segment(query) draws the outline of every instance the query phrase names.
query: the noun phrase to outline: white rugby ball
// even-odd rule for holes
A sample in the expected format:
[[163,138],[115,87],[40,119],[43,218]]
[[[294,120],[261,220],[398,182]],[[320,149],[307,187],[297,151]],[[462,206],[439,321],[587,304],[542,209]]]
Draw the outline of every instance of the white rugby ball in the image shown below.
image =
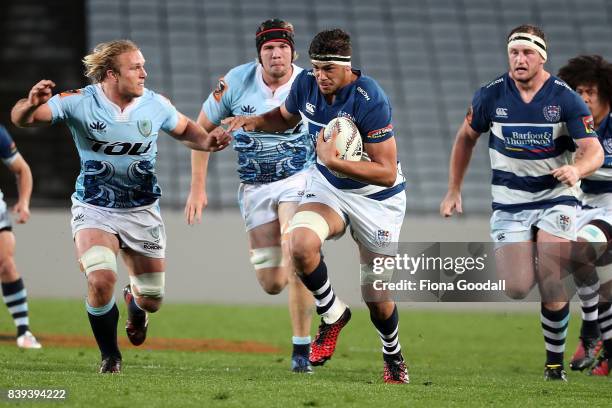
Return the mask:
[[327,142],[331,137],[334,130],[337,134],[336,141],[336,148],[339,154],[339,158],[343,160],[354,161],[361,161],[363,150],[362,139],[358,129],[354,122],[347,118],[343,117],[338,117],[331,120],[326,126],[324,130],[323,139]]

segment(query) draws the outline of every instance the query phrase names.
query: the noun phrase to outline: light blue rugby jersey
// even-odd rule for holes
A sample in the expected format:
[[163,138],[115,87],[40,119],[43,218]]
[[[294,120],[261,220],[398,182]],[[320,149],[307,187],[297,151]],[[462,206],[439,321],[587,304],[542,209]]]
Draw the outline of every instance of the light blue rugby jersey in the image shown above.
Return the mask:
[[81,170],[76,182],[75,198],[84,203],[105,208],[122,209],[148,206],[154,204],[162,194],[155,173],[155,165],[157,153],[157,139],[160,128],[168,132],[174,129],[178,123],[178,112],[166,98],[147,89],[142,96],[137,98],[123,111],[106,97],[99,84],[88,86],[84,88],[55,95],[48,101],[53,117],[53,123],[64,121],[71,132],[80,157]]
[[[15,144],[10,135],[4,126],[0,125],[0,160],[7,166],[11,164],[17,157],[18,152]],[[0,189],[0,200],[4,199],[3,198],[3,194]]]
[[[296,115],[301,115],[303,121],[307,126],[311,137],[316,140],[319,131],[330,121],[337,117],[347,117],[355,123],[361,135],[363,143],[380,143],[394,136],[392,121],[392,110],[388,99],[383,90],[374,79],[362,74],[360,70],[352,69],[358,78],[353,82],[337,91],[333,104],[328,104],[317,84],[312,70],[304,71],[296,79],[285,103],[287,111]],[[335,175],[317,159],[317,168],[330,184],[344,192],[362,195],[374,200],[382,201],[405,190],[405,180],[398,161],[397,175],[394,185],[388,188],[351,179],[346,177],[342,178]]]
[[489,145],[492,173],[493,210],[516,212],[524,210],[549,208],[555,205],[579,205],[579,186],[569,187],[555,179],[550,173],[554,169],[574,162],[575,140],[588,137],[597,137],[590,112],[580,97],[563,81],[551,75],[529,104],[523,101],[513,79],[506,73],[477,91],[472,102],[473,112],[470,125],[476,132],[483,133],[490,130]]
[[[313,142],[309,137],[304,126],[300,123],[296,128],[283,133],[246,132],[241,129],[234,132],[232,146],[238,154],[238,173],[242,183],[268,183],[286,178],[301,171],[314,163],[315,152]],[[278,88],[272,93],[263,80],[261,65],[255,61],[234,68],[221,78],[217,86],[204,103],[202,109],[212,123],[218,125],[225,117],[241,115],[260,115],[281,105],[289,93],[293,81],[302,69],[293,64],[293,74],[289,82]]]
[[603,165],[593,174],[582,180],[581,184],[581,188],[583,192],[582,202],[585,207],[599,207],[612,208],[612,113],[611,111],[602,122],[597,130],[599,141],[603,148],[605,157]]

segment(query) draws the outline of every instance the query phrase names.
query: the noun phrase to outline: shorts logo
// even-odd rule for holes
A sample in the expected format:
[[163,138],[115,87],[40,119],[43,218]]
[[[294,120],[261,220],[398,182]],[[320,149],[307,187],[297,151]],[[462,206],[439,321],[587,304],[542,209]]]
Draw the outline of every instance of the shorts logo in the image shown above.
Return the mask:
[[500,107],[496,108],[496,117],[501,118],[508,118],[508,110],[507,108],[503,108]]
[[305,191],[303,190],[301,190],[297,192],[297,196],[299,197],[303,197],[305,193]]
[[160,226],[156,226],[148,229],[149,234],[153,237],[155,243],[159,243],[160,239]]
[[143,243],[143,247],[145,250],[149,250],[151,251],[155,250],[159,250],[163,249],[159,244],[151,242],[145,242]]
[[84,216],[85,215],[81,213],[74,216],[73,220],[74,223],[79,223],[83,222],[85,218]]
[[151,120],[145,119],[143,120],[139,120],[137,121],[137,125],[138,129],[142,136],[146,137],[150,136],[150,135],[152,131],[152,124]]
[[315,105],[312,104],[308,102],[307,101],[305,110],[306,108],[307,113],[312,114],[310,115],[314,114],[315,110]]
[[316,194],[312,193],[307,193],[305,197],[307,198],[311,198],[316,197]]
[[218,80],[218,81],[217,85],[212,94],[213,94],[214,99],[219,103],[220,102],[223,95],[228,88],[228,87],[223,77]]
[[565,232],[569,231],[572,226],[572,221],[571,217],[563,214],[559,214],[557,218],[557,224],[560,229]]
[[558,122],[560,119],[560,115],[561,107],[558,105],[551,105],[549,106],[545,106],[543,109],[543,113],[546,120],[550,122]]
[[506,240],[505,232],[504,234],[503,232],[498,234],[497,233],[496,240],[496,241],[501,242]]
[[391,241],[391,232],[386,230],[378,229],[380,230],[377,230],[375,235],[374,240],[375,245],[382,248],[383,247],[388,247]]

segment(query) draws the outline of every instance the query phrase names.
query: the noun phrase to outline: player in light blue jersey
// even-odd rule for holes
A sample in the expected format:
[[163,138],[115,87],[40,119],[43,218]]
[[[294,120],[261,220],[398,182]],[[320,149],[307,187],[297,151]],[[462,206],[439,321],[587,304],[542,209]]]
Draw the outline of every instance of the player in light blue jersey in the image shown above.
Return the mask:
[[[8,209],[3,197],[2,191],[0,189],[0,279],[3,301],[7,306],[17,328],[17,347],[28,349],[40,349],[41,345],[29,330],[29,322],[27,296],[23,280],[17,270],[14,258],[15,242],[15,237],[12,231],[12,225]],[[30,216],[29,206],[33,182],[31,171],[27,163],[18,151],[16,146],[5,127],[0,124],[0,159],[16,177],[18,188],[18,199],[13,209],[18,224],[26,223]]]
[[[239,202],[249,239],[250,259],[262,288],[269,294],[279,294],[288,284],[289,288],[289,307],[293,334],[292,371],[297,372],[312,373],[312,369],[308,359],[310,339],[309,335],[313,300],[311,294],[294,274],[283,235],[288,222],[292,217],[303,194],[309,169],[314,161],[314,145],[303,125],[299,124],[288,130],[276,133],[249,132],[241,130],[234,132],[233,146],[238,155],[238,172],[241,182],[239,189]],[[259,61],[253,61],[231,69],[219,82],[216,88],[204,103],[197,122],[212,134],[224,132],[217,126],[228,116],[261,114],[282,104],[290,90],[294,80],[303,70],[291,62],[296,58],[293,27],[290,23],[276,19],[264,21],[258,28],[255,39]],[[185,211],[188,224],[200,221],[203,208],[207,202],[205,189],[208,160],[208,153],[192,151],[192,184]]]
[[101,373],[115,373],[121,371],[121,355],[117,343],[117,324],[119,313],[113,295],[117,270],[117,255],[120,249],[129,272],[130,284],[123,290],[128,309],[126,333],[135,346],[144,342],[148,325],[148,312],[156,312],[162,304],[165,282],[165,231],[158,204],[161,193],[155,173],[158,134],[162,129],[189,147],[195,149],[215,151],[226,147],[231,139],[225,135],[211,137],[198,125],[177,111],[168,100],[144,87],[147,74],[144,68],[145,60],[137,45],[127,40],[118,40],[100,44],[83,59],[87,75],[94,83],[82,89],[60,93],[52,97],[53,81],[43,79],[31,89],[27,98],[18,101],[12,111],[12,121],[19,126],[43,126],[64,121],[70,129],[80,157],[81,167],[72,201],[72,228],[79,264],[88,281],[87,310],[92,329],[102,355]]
[[[312,172],[304,195],[290,226],[290,249],[295,267],[306,287],[313,293],[318,314],[322,317],[317,335],[311,346],[310,360],[313,365],[322,365],[331,358],[335,350],[339,333],[351,318],[351,311],[335,294],[328,278],[327,268],[321,253],[324,240],[341,237],[350,224],[351,235],[358,244],[362,277],[362,293],[370,312],[370,316],[383,344],[383,380],[387,383],[408,383],[409,379],[399,340],[399,318],[396,305],[385,296],[378,297],[370,292],[374,259],[395,255],[405,211],[405,181],[398,162],[389,101],[381,87],[371,78],[351,66],[351,37],[340,28],[319,32],[310,43],[309,53],[313,69],[303,72],[297,77],[285,102],[280,107],[258,116],[244,116],[228,119],[229,130],[242,128],[248,130],[281,131],[292,128],[303,119],[312,138],[317,140],[317,170]],[[364,146],[364,161],[353,162],[339,159],[335,147],[336,133],[325,143],[322,138],[322,128],[335,117],[349,117],[358,127]]]
[[497,244],[496,256],[497,270],[501,278],[506,280],[507,294],[514,298],[524,298],[537,282],[541,298],[541,322],[546,348],[546,360],[544,374],[546,380],[566,380],[563,362],[566,334],[569,317],[569,304],[561,279],[564,265],[563,255],[570,252],[570,241],[576,239],[576,207],[578,203],[577,182],[593,173],[603,162],[603,152],[594,132],[591,114],[583,101],[562,81],[545,71],[544,66],[547,59],[546,39],[541,29],[531,25],[522,25],[512,30],[506,40],[510,71],[477,91],[467,115],[457,134],[451,156],[448,191],[440,207],[441,215],[447,217],[462,212],[461,187],[474,147],[480,134],[490,130],[489,147],[492,171],[493,214],[491,220],[491,235]]
[[[578,267],[573,271],[577,285],[582,311],[582,323],[578,346],[570,362],[571,370],[589,370],[590,375],[605,376],[609,374],[612,350],[612,259],[610,251],[612,238],[612,64],[598,55],[583,55],[571,59],[560,70],[558,76],[580,95],[591,112],[599,141],[603,148],[605,156],[604,163],[596,172],[582,180],[582,208],[578,216],[578,242],[575,246]],[[598,357],[599,349],[603,346],[602,351]]]

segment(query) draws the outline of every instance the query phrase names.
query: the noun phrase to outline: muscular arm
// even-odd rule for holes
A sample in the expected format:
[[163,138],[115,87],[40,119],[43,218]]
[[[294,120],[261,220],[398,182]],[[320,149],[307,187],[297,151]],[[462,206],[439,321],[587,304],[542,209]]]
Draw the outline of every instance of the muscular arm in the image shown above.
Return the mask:
[[449,173],[448,190],[446,195],[440,206],[440,212],[442,216],[449,217],[456,211],[462,213],[461,196],[461,187],[475,146],[480,134],[472,129],[466,118],[457,132],[455,142],[452,149],[449,167]]
[[51,124],[52,120],[52,113],[50,107],[46,104],[52,95],[52,88],[55,87],[55,82],[48,80],[40,80],[30,91],[27,98],[19,100],[11,110],[11,120],[13,124],[19,127],[24,127],[45,126]]
[[13,210],[18,216],[17,223],[25,223],[29,219],[30,213],[29,208],[32,191],[33,181],[32,174],[29,166],[19,153],[16,158],[8,167],[11,172],[15,175],[17,183],[18,193],[18,201],[13,208]]
[[391,187],[395,183],[397,176],[397,154],[395,138],[391,138],[379,143],[366,143],[364,148],[371,161],[355,161],[341,160],[336,156],[335,137],[332,137],[327,143],[323,140],[321,131],[317,143],[317,153],[320,160],[331,170],[343,173],[349,177],[356,180],[368,183],[387,187]]
[[221,123],[228,125],[227,131],[230,132],[242,128],[246,131],[277,132],[282,132],[295,127],[299,123],[301,119],[300,115],[294,115],[286,110],[284,103],[279,107],[271,110],[261,115],[251,116],[240,116],[227,118]]
[[229,144],[230,140],[230,135],[223,134],[219,137],[212,136],[203,128],[179,112],[179,119],[175,128],[169,132],[171,136],[180,141],[191,149],[206,151],[216,151],[221,150]]

